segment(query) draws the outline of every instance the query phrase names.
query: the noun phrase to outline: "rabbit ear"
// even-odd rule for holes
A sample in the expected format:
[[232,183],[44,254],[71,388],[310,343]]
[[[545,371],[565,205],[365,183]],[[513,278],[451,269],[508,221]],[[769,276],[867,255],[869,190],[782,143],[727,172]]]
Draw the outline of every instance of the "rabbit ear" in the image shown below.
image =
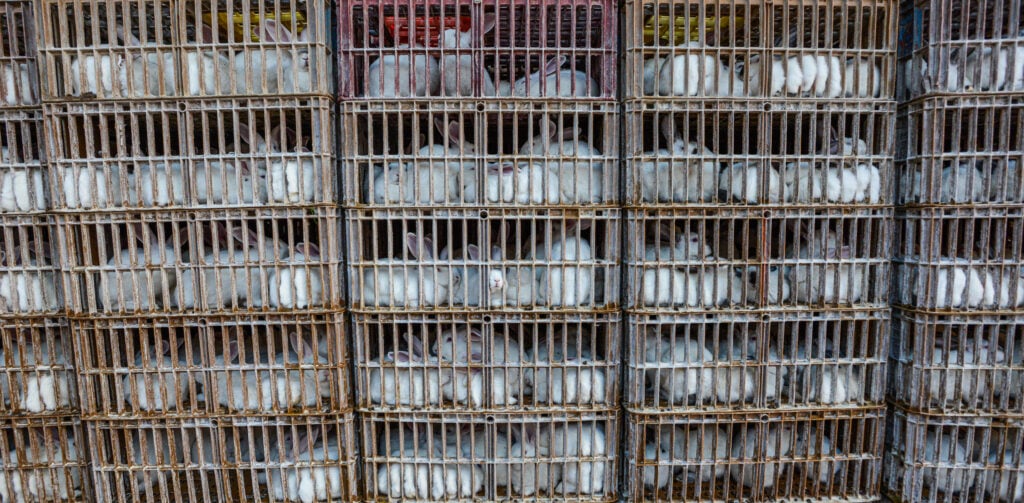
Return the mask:
[[453,120],[447,124],[447,139],[449,145],[455,147],[460,146],[463,140],[462,129],[460,125],[457,121]]
[[232,340],[227,344],[226,349],[227,350],[226,354],[228,361],[233,361],[237,359],[239,354],[239,348],[237,340]]
[[261,36],[271,42],[281,42],[288,43],[292,41],[291,32],[280,23],[272,19],[264,19],[261,23]]
[[852,258],[851,257],[852,253],[851,252],[851,248],[849,245],[845,245],[840,248],[839,253],[839,258],[846,259]]
[[417,357],[421,357],[425,356],[422,341],[418,337],[414,335],[410,332],[405,333],[405,338],[409,347],[411,351],[411,354]]
[[418,235],[410,232],[406,236],[406,245],[413,257],[418,259],[422,258],[421,249],[421,241]]
[[214,30],[211,27],[211,26],[205,23],[201,23],[200,27],[196,32],[197,38],[199,43],[208,44],[214,42],[215,36]]
[[501,247],[497,245],[492,245],[491,250],[491,259],[501,261],[503,253]]
[[493,13],[485,14],[483,18],[483,24],[482,29],[483,33],[487,33],[493,30],[496,25],[498,16]]
[[397,351],[388,354],[391,355],[391,360],[395,362],[407,363],[413,360],[412,359],[410,353],[406,351]]
[[317,245],[310,243],[302,243],[296,246],[296,251],[303,254],[308,258],[320,258],[320,251]]
[[543,75],[548,75],[552,74],[556,72],[565,64],[567,60],[567,56],[563,55],[558,56],[550,59],[545,63],[543,70]]
[[136,37],[132,34],[130,30],[126,30],[119,22],[115,26],[115,32],[118,38],[124,41],[126,45],[142,45],[141,41]]
[[478,245],[473,244],[466,247],[466,253],[469,259],[473,261],[480,261],[480,253]]
[[673,117],[669,116],[664,116],[660,122],[660,130],[663,137],[669,144],[673,143],[676,139],[675,122]]
[[136,240],[144,246],[147,240],[144,226],[141,222],[137,222],[132,224]]

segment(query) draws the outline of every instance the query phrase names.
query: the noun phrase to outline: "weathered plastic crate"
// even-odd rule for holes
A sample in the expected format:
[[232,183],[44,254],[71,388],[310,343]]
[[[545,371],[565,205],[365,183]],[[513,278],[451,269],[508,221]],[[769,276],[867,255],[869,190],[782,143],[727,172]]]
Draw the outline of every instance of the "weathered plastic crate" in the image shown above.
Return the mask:
[[700,315],[631,316],[628,325],[626,401],[632,412],[721,412],[778,409],[792,410],[825,408],[836,410],[882,405],[885,399],[886,347],[890,324],[887,310],[848,313],[778,314],[761,316],[721,315],[711,318]]
[[55,317],[63,311],[62,287],[57,258],[57,241],[53,231],[51,218],[44,216],[0,216],[0,314],[11,314],[19,316],[48,316]]
[[621,318],[617,315],[559,315],[507,314],[498,312],[478,315],[354,315],[357,401],[360,410],[379,412],[397,411],[510,412],[615,411],[619,403],[619,355],[621,340]]
[[859,99],[890,100],[894,92],[897,2],[890,0],[871,2],[818,2],[790,1],[777,3],[757,1],[699,3],[680,1],[631,1],[625,5],[624,64],[624,97],[646,99],[773,97],[813,99]]
[[617,83],[618,6],[609,0],[567,0],[524,2],[445,0],[342,0],[338,8],[339,94],[344,99],[355,98],[369,101],[393,98],[409,99],[466,98],[605,100],[616,99]]
[[355,501],[355,443],[352,414],[251,419],[242,417],[213,421],[208,419],[135,421],[92,421],[87,423],[96,500],[116,502],[157,502],[284,501]]
[[0,215],[29,214],[38,214],[47,210],[50,201],[48,179],[44,157],[43,119],[39,112],[21,111],[6,112],[0,109]]
[[160,97],[264,96],[332,94],[331,71],[326,6],[322,0],[302,1],[241,2],[228,6],[148,0],[137,2],[118,0],[87,0],[83,2],[44,0],[41,9],[40,54],[45,101],[90,100],[120,100]]
[[59,223],[70,311],[83,314],[137,315],[167,313],[298,312],[319,312],[343,309],[339,213],[331,207],[307,210],[289,209],[252,211],[228,210],[197,212],[98,213],[61,217]]
[[1024,208],[1018,207],[924,208],[903,210],[896,220],[896,248],[893,257],[896,277],[894,303],[911,310],[941,313],[966,312],[989,312],[1016,313],[1024,303]]
[[615,412],[603,414],[513,415],[500,414],[485,416],[470,414],[391,415],[367,413],[362,415],[363,472],[366,483],[364,500],[383,501],[425,501],[477,499],[491,501],[615,501],[618,495],[619,417]]
[[687,106],[627,102],[625,123],[626,205],[635,207],[714,205],[748,206],[878,207],[892,203],[893,177],[892,156],[893,106],[889,104],[858,104],[848,110],[834,110],[828,107],[785,107],[750,101],[732,102],[704,101]]
[[419,106],[393,100],[375,108],[361,103],[342,104],[342,169],[345,177],[346,203],[355,208],[433,207],[618,207],[621,174],[618,168],[619,122],[616,104],[589,105],[552,103],[530,108],[503,101],[486,107],[475,103],[433,102]]
[[746,209],[712,209],[628,211],[626,234],[631,237],[626,249],[627,289],[627,308],[635,312],[676,314],[681,311],[702,312],[778,309],[802,310],[836,308],[884,308],[888,303],[891,211],[867,210],[851,212],[840,209],[762,211]]
[[330,114],[333,106],[327,97],[304,100],[219,100],[179,102],[166,101],[90,104],[55,104],[46,106],[54,211],[78,214],[84,211],[122,211],[156,209],[207,209],[229,207],[295,207],[337,202],[338,189],[332,155],[334,138]]
[[511,311],[556,312],[614,312],[619,304],[620,216],[619,210],[525,210],[503,209],[425,211],[393,209],[384,211],[349,210],[348,262],[353,310],[361,312],[406,312],[479,311],[499,308]]
[[[897,155],[899,161],[897,203],[908,206],[1020,205],[1024,192],[1021,171],[1024,167],[1024,100],[1018,97],[958,95],[954,97],[930,97],[914,101],[906,105],[901,112],[905,124]],[[1020,62],[1024,66],[1024,53]]]
[[1019,93],[1024,91],[1024,21],[1021,16],[1022,3],[1018,0],[966,2],[962,0],[916,0],[903,4],[899,28],[900,88],[897,97],[902,101],[908,101],[918,96],[951,93]]
[[908,412],[897,406],[889,410],[886,431],[886,449],[882,482],[886,495],[894,501],[937,502],[1018,502],[1024,495],[1024,460],[1020,446],[1024,440],[1024,430],[1019,417],[1014,419],[968,415],[922,415]]
[[42,419],[34,418],[2,419],[0,423],[6,434],[0,436],[0,450],[4,457],[4,463],[0,465],[0,496],[6,501],[57,501],[80,502],[92,501],[90,478],[88,467],[89,450],[78,418],[68,416]]
[[92,419],[169,418],[191,418],[242,415],[256,417],[336,413],[350,409],[350,396],[345,329],[342,314],[306,314],[302,316],[283,314],[257,316],[169,316],[75,320],[71,322],[78,346],[79,380],[88,393],[83,395],[83,416]]
[[814,501],[877,501],[880,495],[879,478],[881,468],[884,408],[866,408],[838,411],[771,414],[728,413],[724,414],[628,414],[624,490],[631,501]]
[[1024,320],[1019,315],[998,317],[979,315],[942,316],[897,310],[894,317],[894,330],[890,354],[892,364],[889,388],[891,397],[909,410],[927,413],[969,414],[974,413],[1005,414],[1021,414],[1024,409]]
[[40,99],[38,68],[36,58],[36,20],[32,1],[22,0],[2,0],[0,4],[0,76],[0,110],[8,110],[25,107],[37,107]]
[[18,317],[2,319],[0,331],[0,394],[3,398],[0,413],[5,416],[30,417],[78,415],[79,411],[77,376],[74,365],[75,355],[70,331],[65,320],[57,318]]

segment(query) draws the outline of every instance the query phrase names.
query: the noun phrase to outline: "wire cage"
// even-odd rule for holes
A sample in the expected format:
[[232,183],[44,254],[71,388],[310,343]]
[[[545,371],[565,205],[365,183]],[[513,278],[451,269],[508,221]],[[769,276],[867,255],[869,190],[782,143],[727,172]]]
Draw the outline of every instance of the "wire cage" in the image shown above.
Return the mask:
[[19,215],[38,214],[46,211],[49,205],[49,192],[44,155],[42,128],[42,117],[38,112],[18,111],[11,112],[0,110],[0,215]]
[[625,475],[626,492],[630,501],[688,502],[693,501],[874,501],[879,500],[884,408],[867,408],[813,413],[753,414],[745,413],[717,414],[629,414],[627,421]]
[[36,24],[32,0],[1,0],[0,6],[0,77],[0,110],[10,110],[25,107],[37,107],[40,99],[37,62],[36,57]]
[[344,308],[340,242],[340,216],[335,208],[255,210],[226,210],[194,212],[99,213],[62,217],[58,221],[70,312],[81,314],[139,315],[164,313],[293,312],[335,311]]
[[6,501],[52,501],[83,502],[90,501],[89,490],[88,450],[85,443],[80,421],[73,417],[55,417],[51,418],[21,418],[0,420],[0,426],[4,433],[0,435],[0,451],[4,456],[4,461],[0,466],[0,496]]
[[359,312],[472,311],[500,308],[512,311],[557,312],[616,311],[619,300],[620,214],[618,210],[562,210],[534,211],[503,209],[445,211],[444,216],[430,215],[423,211],[394,209],[381,216],[378,212],[349,210],[348,260],[352,309]]
[[58,269],[56,241],[52,231],[52,220],[45,216],[0,216],[0,314],[23,316],[46,316],[55,317],[61,314],[63,307],[62,286]]
[[83,390],[83,416],[90,419],[194,418],[219,416],[292,416],[343,412],[351,407],[346,342],[343,314],[307,314],[299,316],[282,314],[257,316],[166,316],[102,319],[76,319],[71,322],[78,346],[79,379]]
[[567,99],[577,101],[614,100],[617,96],[617,32],[618,28],[617,3],[606,0],[548,0],[539,2],[484,0],[342,0],[338,8],[339,96],[373,102],[391,98],[426,100],[432,98]]
[[114,100],[166,97],[262,96],[332,94],[331,63],[329,49],[327,4],[322,0],[275,0],[267,2],[252,1],[213,6],[205,2],[172,2],[165,0],[128,1],[124,0],[44,0],[42,4],[39,26],[41,33],[40,54],[45,101]]
[[333,127],[330,116],[333,105],[327,97],[304,100],[250,99],[177,102],[169,101],[138,101],[130,103],[75,104],[61,103],[46,106],[49,135],[48,155],[51,163],[54,211],[77,214],[87,211],[179,210],[194,209],[313,206],[338,202],[333,155]]
[[350,207],[387,209],[399,205],[427,209],[465,207],[618,207],[620,171],[618,167],[619,121],[617,104],[552,104],[524,108],[515,103],[499,103],[489,107],[477,103],[433,102],[411,110],[405,103],[385,103],[379,111],[360,103],[342,104],[342,169],[345,175],[346,202]]
[[689,206],[700,205],[813,207],[834,206],[880,207],[891,204],[893,187],[892,144],[894,109],[892,104],[859,103],[841,111],[822,106],[798,107],[749,101],[737,102],[705,101],[687,106],[666,105],[659,103],[626,103],[625,125],[626,205],[633,207]]
[[894,259],[896,277],[894,303],[910,310],[941,313],[950,312],[984,311],[1015,313],[1024,305],[1024,207],[1001,208],[926,208],[905,210],[896,218],[896,247]]
[[[955,97],[928,97],[908,103],[901,113],[906,124],[897,155],[899,161],[897,203],[910,206],[1019,205],[1024,200],[1021,167],[1024,163],[1024,100],[1015,97],[959,95]],[[1024,65],[1023,53],[1020,64]]]
[[1015,502],[1024,497],[1024,461],[1022,453],[1024,442],[1024,425],[1019,418],[1014,419],[969,415],[925,415],[908,412],[899,407],[890,408],[886,430],[886,449],[882,482],[887,496],[896,501],[911,501],[927,503],[946,502]]
[[631,316],[629,320],[625,401],[633,412],[728,412],[733,411],[818,409],[841,410],[883,405],[885,397],[886,357],[890,324],[888,311],[866,311],[853,313],[781,314],[760,316],[722,315],[714,317],[677,315]]
[[478,412],[616,411],[619,403],[619,355],[621,340],[621,318],[618,314],[561,315],[507,314],[495,312],[469,315],[354,315],[357,403],[360,411]]
[[915,0],[904,4],[899,27],[899,65],[901,76],[898,96],[901,101],[908,101],[918,96],[948,93],[1019,93],[1024,91],[1024,21],[1021,16],[1024,9],[1020,0],[965,2],[961,0]]
[[617,468],[619,437],[618,414],[499,415],[487,416],[454,413],[435,415],[404,414],[396,415],[362,414],[362,439],[366,501],[436,501],[440,500],[533,501],[617,501],[619,478]]
[[88,427],[96,500],[115,502],[200,502],[209,503],[225,501],[356,501],[354,429],[352,414],[264,419],[239,418],[219,420],[90,421]]
[[894,316],[894,333],[890,349],[891,369],[889,386],[891,398],[908,410],[929,413],[971,414],[976,413],[1024,415],[1024,318],[1017,316],[990,317],[986,316],[942,316],[897,310]]
[[2,400],[0,415],[15,417],[67,416],[79,414],[79,402],[77,390],[77,376],[74,365],[75,357],[70,331],[65,320],[58,318],[17,317],[2,319],[0,330],[0,396]]
[[840,209],[762,211],[745,209],[709,209],[627,211],[627,235],[632,237],[625,255],[627,275],[627,308],[634,312],[676,314],[682,310],[694,312],[780,310],[885,308],[888,303],[891,210],[847,211]]
[[[726,2],[642,1],[626,1],[624,47],[624,95],[626,99],[657,99],[666,101],[690,98],[801,98],[811,100],[859,99],[890,100],[894,92],[897,2],[890,0],[870,2],[824,2],[798,0],[777,3],[756,1]],[[770,66],[760,63],[771,60]]]

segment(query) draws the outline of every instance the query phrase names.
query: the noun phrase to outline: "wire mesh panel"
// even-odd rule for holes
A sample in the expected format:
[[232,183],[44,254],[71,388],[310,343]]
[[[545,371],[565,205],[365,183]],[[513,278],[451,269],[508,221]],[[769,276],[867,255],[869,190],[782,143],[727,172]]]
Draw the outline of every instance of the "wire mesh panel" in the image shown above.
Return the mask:
[[924,412],[1019,414],[1024,410],[1024,321],[1019,316],[995,318],[984,316],[942,316],[898,311],[895,316],[895,327],[890,355],[893,363],[890,384],[891,396],[905,407]]
[[198,417],[235,414],[255,416],[333,413],[347,410],[350,406],[345,334],[342,314],[308,314],[300,317],[289,315],[127,318],[121,319],[73,320],[72,325],[80,348],[78,354],[80,383],[88,391],[83,398],[83,415],[92,418]]
[[25,214],[34,214],[42,212],[48,208],[50,198],[44,156],[41,115],[36,112],[7,112],[0,110],[0,215]]
[[57,269],[56,242],[52,232],[50,218],[43,216],[0,216],[0,314],[56,316],[64,305],[60,293],[62,287]]
[[359,410],[380,411],[479,411],[614,410],[619,402],[618,376],[621,321],[618,315],[541,316],[518,314],[490,313],[478,315],[355,315],[356,386]]
[[368,211],[350,211],[348,247],[353,309],[376,311],[430,311],[499,308],[514,310],[553,311],[614,310],[619,300],[619,212],[615,210],[561,210],[537,211],[488,209],[476,211],[458,210],[445,211],[444,216],[432,216],[423,211],[394,209],[383,215]]
[[904,211],[897,219],[896,231],[898,247],[894,256],[897,277],[895,302],[910,309],[945,312],[986,311],[1014,312],[1024,304],[1024,208],[990,208],[978,207],[971,209],[924,208]]
[[379,109],[361,104],[343,104],[342,166],[346,177],[346,203],[356,207],[392,208],[396,206],[446,207],[517,206],[614,206],[619,199],[619,171],[617,167],[619,135],[617,106],[609,104],[546,104],[542,107],[523,108],[514,104],[500,103],[483,111],[475,104],[434,103],[413,109],[402,103],[385,103]]
[[746,309],[787,308],[802,310],[826,307],[884,307],[888,301],[890,237],[890,217],[888,212],[854,212],[821,209],[815,212],[798,210],[768,211],[709,209],[691,210],[630,211],[627,217],[627,235],[631,237],[626,253],[628,290],[627,307],[642,312],[710,311]]
[[341,309],[342,290],[339,242],[340,223],[335,209],[322,208],[315,210],[280,210],[253,212],[238,210],[190,213],[97,214],[63,218],[59,224],[67,268],[70,308],[75,313],[128,314],[132,313],[253,311],[276,312],[291,310],[315,311]]
[[4,433],[0,437],[0,448],[5,460],[0,466],[0,497],[5,501],[17,502],[30,501],[63,501],[76,502],[91,501],[88,467],[88,451],[80,422],[75,418],[65,416],[45,419],[3,419],[0,423]]
[[684,97],[724,98],[735,97],[788,97],[814,99],[890,99],[894,92],[896,25],[896,7],[892,1],[865,2],[811,2],[797,1],[777,3],[755,1],[708,3],[633,0],[626,3],[624,93],[627,98]]
[[553,417],[529,415],[497,415],[485,417],[467,414],[423,415],[389,415],[367,414],[362,415],[362,437],[366,500],[389,501],[485,500],[490,501],[613,501],[617,497],[619,428],[617,413],[596,415],[561,414]]
[[1024,91],[1024,21],[1021,17],[1021,4],[1020,0],[966,2],[959,0],[915,0],[904,5],[900,23],[900,66],[901,76],[898,97],[902,100],[909,100],[917,96],[950,92],[987,93],[1018,93]]
[[810,408],[848,409],[882,404],[885,398],[886,346],[890,323],[888,313],[884,312],[822,313],[811,315],[721,316],[634,316],[630,317],[625,400],[633,411],[715,411]]
[[14,108],[38,106],[40,98],[38,75],[38,68],[36,60],[36,24],[32,1],[20,0],[2,0],[0,6],[0,69],[0,110],[9,110]]
[[355,480],[352,417],[348,415],[334,415],[254,420],[246,419],[135,422],[131,421],[94,421],[88,423],[88,428],[93,474],[96,481],[95,496],[98,501],[127,502],[149,501],[174,502],[268,501],[353,501]]
[[1021,455],[1024,442],[1024,425],[1019,419],[1000,419],[991,417],[922,415],[907,412],[900,408],[892,408],[889,414],[886,431],[886,443],[889,447],[885,453],[883,484],[888,497],[898,501],[943,502],[1016,502],[1024,498],[1024,460]]
[[514,99],[544,98],[568,98],[574,100],[614,99],[617,87],[617,4],[606,0],[571,0],[532,2],[433,0],[428,2],[407,0],[343,0],[339,6],[339,93],[341,97],[374,100],[389,98],[411,99],[436,97],[455,98],[464,97]]
[[907,105],[902,113],[905,123],[905,139],[901,140],[897,203],[909,206],[1015,205],[1021,203],[1024,190],[1021,180],[1021,166],[1024,159],[1024,103],[1018,99],[987,96],[971,97],[966,96],[955,98],[930,98],[918,100]]
[[755,415],[738,413],[732,414],[655,415],[629,414],[626,439],[626,490],[631,501],[750,501],[813,500],[871,501],[879,498],[884,409],[870,408],[818,413]]
[[73,415],[78,413],[79,408],[72,338],[67,323],[59,318],[3,318],[0,330],[0,395],[2,399],[2,415],[9,416]]

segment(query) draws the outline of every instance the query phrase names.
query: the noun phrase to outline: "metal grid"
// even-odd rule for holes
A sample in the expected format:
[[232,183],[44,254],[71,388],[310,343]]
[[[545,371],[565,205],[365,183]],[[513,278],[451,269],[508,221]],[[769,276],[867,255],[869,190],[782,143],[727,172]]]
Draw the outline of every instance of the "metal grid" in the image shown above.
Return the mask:
[[745,501],[818,500],[873,501],[877,499],[881,459],[884,409],[869,408],[816,413],[755,414],[629,415],[627,432],[626,493],[631,501]]
[[[1024,188],[1021,181],[1021,167],[1024,163],[1024,101],[1017,97],[959,95],[955,97],[929,97],[909,103],[901,113],[905,130],[900,141],[897,203],[910,207],[923,206],[979,206],[1020,205]],[[1024,52],[1020,63],[1024,66]]]
[[172,210],[265,206],[308,206],[337,202],[337,184],[333,160],[333,127],[330,116],[332,105],[328,98],[304,100],[217,100],[180,102],[164,101],[138,101],[126,104],[54,104],[46,106],[54,211],[80,214],[83,210],[114,211],[157,209]]
[[79,405],[72,338],[65,320],[57,318],[21,318],[4,318],[0,330],[0,396],[2,400],[0,415],[21,417],[62,416],[79,415]]
[[44,158],[42,116],[36,111],[4,111],[0,106],[0,215],[18,215],[37,214],[45,211],[49,205],[49,189]]
[[342,309],[343,286],[340,262],[340,223],[338,211],[328,207],[311,210],[288,209],[263,211],[227,210],[196,212],[150,212],[139,214],[101,213],[62,217],[57,225],[60,231],[70,311],[79,314],[216,313],[245,311],[270,313],[289,310],[314,311]]
[[903,211],[897,218],[896,230],[898,246],[894,255],[897,282],[894,303],[911,310],[945,313],[956,312],[1018,312],[1024,300],[1024,207],[995,208],[976,207],[962,209],[926,208]]
[[619,210],[564,210],[532,211],[508,209],[470,210],[446,210],[443,217],[415,210],[392,210],[381,216],[378,212],[353,210],[349,212],[348,262],[352,286],[352,310],[383,312],[483,310],[489,307],[517,311],[612,311],[617,308],[619,296]]
[[376,108],[357,103],[342,104],[342,169],[345,175],[345,203],[355,208],[433,207],[551,207],[580,206],[615,207],[619,201],[620,179],[618,165],[619,121],[616,104],[555,103],[526,108],[503,102],[484,107],[476,103],[430,103],[410,110],[405,103],[386,103]]
[[1008,414],[1024,415],[1024,319],[1020,315],[1003,317],[997,320],[981,316],[943,316],[897,311],[894,320],[894,330],[890,356],[891,362],[890,396],[908,409],[921,412],[963,414],[975,413]]
[[776,314],[763,316],[723,315],[712,318],[701,316],[630,316],[625,401],[633,412],[703,411],[708,412],[750,411],[770,409],[818,409],[841,410],[882,404],[885,398],[886,348],[890,325],[888,311],[855,313],[818,313],[811,315]]
[[611,100],[617,96],[617,3],[606,0],[563,0],[538,2],[485,0],[472,2],[464,0],[342,0],[338,9],[340,66],[338,90],[341,97],[371,101],[389,98],[426,101],[432,97],[457,98],[543,99],[566,98],[577,101]]
[[883,487],[888,496],[896,501],[911,501],[927,503],[958,501],[964,503],[1001,501],[1006,502],[1020,501],[1024,494],[1024,459],[1021,454],[1024,443],[1024,423],[1019,419],[1003,419],[988,417],[951,415],[947,416],[913,414],[897,407],[890,409],[886,431],[887,449],[884,462]]
[[290,416],[340,412],[350,409],[350,390],[347,363],[347,342],[342,314],[308,314],[304,315],[222,316],[193,316],[75,320],[71,322],[78,346],[78,376],[83,390],[83,415],[87,418],[193,418],[229,415],[250,416]]
[[897,2],[890,0],[872,2],[844,2],[790,1],[779,3],[757,1],[698,3],[660,0],[654,1],[627,1],[624,42],[624,97],[645,99],[768,97],[815,99],[859,99],[889,100],[894,92]]
[[53,501],[84,502],[92,500],[89,494],[88,450],[85,445],[82,427],[77,418],[57,418],[42,419],[0,419],[0,427],[5,432],[0,437],[0,451],[4,456],[4,463],[0,464],[0,497],[5,501],[19,502],[26,501]]
[[57,269],[56,241],[52,231],[50,218],[43,216],[0,216],[0,314],[13,314],[21,316],[56,316],[61,313],[63,306],[59,273]]
[[87,99],[115,100],[160,97],[194,97],[313,94],[328,95],[332,92],[326,5],[322,0],[298,1],[245,2],[212,7],[206,2],[169,2],[165,0],[128,1],[124,0],[42,1],[40,51],[45,101],[69,101]]
[[640,207],[656,207],[701,205],[815,207],[878,207],[891,204],[893,170],[891,153],[894,116],[892,104],[857,103],[841,111],[823,107],[803,107],[787,102],[767,105],[761,102],[704,101],[690,106],[663,105],[646,100],[642,103],[626,104],[625,148],[626,170],[626,205]]
[[621,320],[618,315],[552,315],[508,314],[496,312],[478,315],[354,315],[357,402],[360,411],[394,411],[529,411],[533,413],[572,411],[618,411]]
[[33,2],[24,0],[1,0],[0,5],[0,67],[0,109],[9,110],[17,108],[38,106],[40,97],[36,56],[36,23],[34,17]]
[[961,0],[915,0],[904,4],[900,22],[900,38],[899,67],[901,73],[899,99],[908,101],[918,96],[960,92],[975,93],[1024,93],[1024,21],[1021,0],[965,2]]
[[483,416],[466,414],[424,415],[391,415],[363,414],[361,430],[365,464],[363,470],[367,483],[365,500],[388,501],[486,500],[491,501],[616,501],[619,481],[617,467],[619,430],[617,414],[581,415],[569,413],[556,416],[514,415]]
[[356,482],[353,419],[351,415],[331,415],[252,420],[245,418],[219,420],[163,421],[142,422],[92,421],[87,423],[91,452],[91,465],[96,482],[95,497],[97,501],[132,502],[311,501],[355,501]]
[[626,253],[628,291],[627,308],[636,312],[676,314],[680,309],[703,312],[778,309],[801,310],[831,308],[885,308],[888,302],[891,213],[882,210],[851,212],[840,209],[761,211],[742,209],[628,211],[627,234],[632,237]]

